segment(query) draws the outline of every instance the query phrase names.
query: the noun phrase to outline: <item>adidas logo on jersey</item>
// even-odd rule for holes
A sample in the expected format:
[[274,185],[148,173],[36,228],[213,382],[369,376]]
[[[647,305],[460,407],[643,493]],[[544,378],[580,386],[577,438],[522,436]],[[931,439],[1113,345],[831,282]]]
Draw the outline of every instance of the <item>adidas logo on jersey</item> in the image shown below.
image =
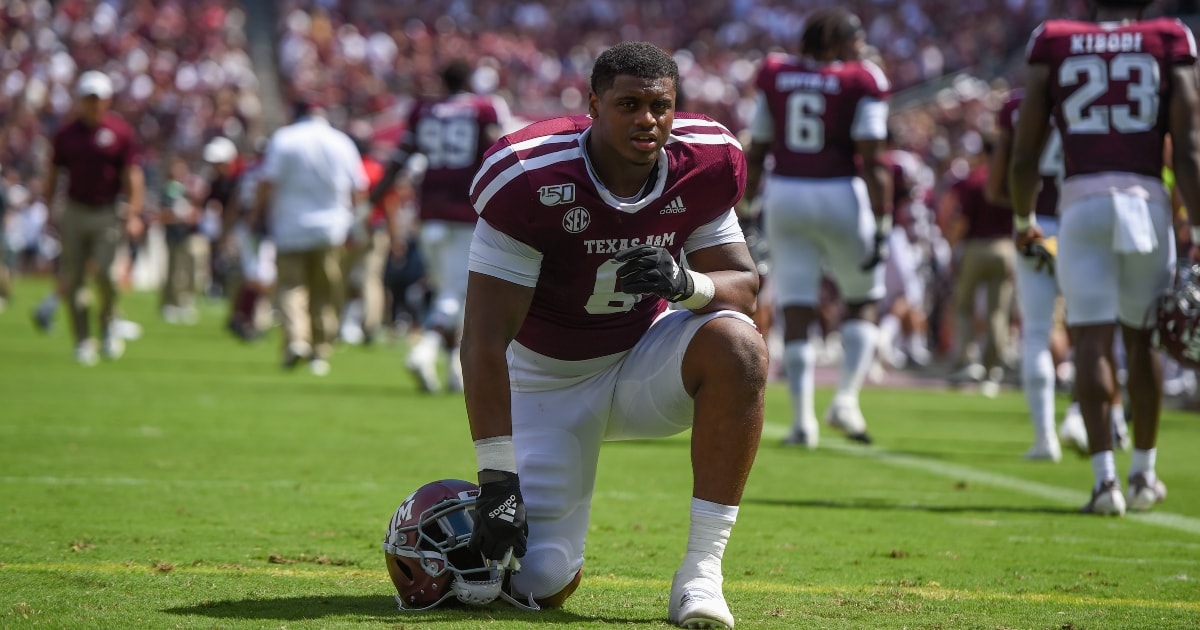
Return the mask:
[[660,214],[673,214],[682,213],[687,210],[682,201],[681,196],[677,196],[676,198],[667,204],[667,206],[660,210]]

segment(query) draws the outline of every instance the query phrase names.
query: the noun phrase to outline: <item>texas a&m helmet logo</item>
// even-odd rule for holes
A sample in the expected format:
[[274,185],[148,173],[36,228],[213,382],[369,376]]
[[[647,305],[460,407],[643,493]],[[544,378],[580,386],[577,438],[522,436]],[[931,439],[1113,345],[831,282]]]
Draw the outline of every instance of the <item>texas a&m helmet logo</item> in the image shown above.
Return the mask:
[[563,226],[566,231],[570,233],[579,233],[586,229],[590,223],[590,214],[585,207],[574,207],[567,212],[563,218]]

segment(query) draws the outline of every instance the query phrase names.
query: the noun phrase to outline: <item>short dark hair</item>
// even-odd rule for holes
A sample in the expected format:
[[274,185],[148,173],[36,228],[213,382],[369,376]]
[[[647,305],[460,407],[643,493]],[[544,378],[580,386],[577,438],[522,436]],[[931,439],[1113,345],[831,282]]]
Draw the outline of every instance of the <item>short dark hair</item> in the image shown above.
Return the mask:
[[448,90],[452,93],[463,91],[466,87],[473,73],[471,65],[465,59],[456,59],[449,62],[443,69],[441,73],[441,77]]
[[801,39],[801,54],[816,58],[827,52],[840,46],[863,30],[861,20],[854,14],[842,8],[823,8],[812,12],[806,20]]
[[592,70],[590,86],[593,93],[598,94],[612,87],[618,75],[628,75],[644,79],[671,78],[678,89],[679,83],[679,73],[678,66],[673,57],[660,48],[648,42],[622,42],[607,49],[597,57]]
[[1093,4],[1099,7],[1112,8],[1131,8],[1144,9],[1154,2],[1154,0],[1092,0]]

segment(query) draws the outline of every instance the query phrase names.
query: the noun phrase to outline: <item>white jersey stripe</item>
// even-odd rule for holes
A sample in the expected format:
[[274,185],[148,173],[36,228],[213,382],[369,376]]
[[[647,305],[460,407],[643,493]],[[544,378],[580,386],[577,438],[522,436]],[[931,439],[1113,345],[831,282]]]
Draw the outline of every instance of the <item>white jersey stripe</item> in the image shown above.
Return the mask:
[[730,144],[742,150],[741,144],[734,137],[723,134],[697,134],[673,133],[671,137],[668,139],[667,144],[682,142],[694,144],[711,145]]
[[[536,170],[557,163],[580,159],[583,153],[581,147],[576,144],[563,150],[554,152],[531,159],[518,161],[495,176],[480,193],[474,205],[477,214],[489,203],[490,199],[506,185],[527,170]],[[472,190],[476,187],[473,183]]]
[[471,184],[471,191],[475,188],[491,167],[513,155],[514,153],[546,144],[561,143],[566,143],[576,140],[581,136],[581,132],[574,132],[567,134],[560,134],[537,137],[510,145],[496,151],[483,162]]

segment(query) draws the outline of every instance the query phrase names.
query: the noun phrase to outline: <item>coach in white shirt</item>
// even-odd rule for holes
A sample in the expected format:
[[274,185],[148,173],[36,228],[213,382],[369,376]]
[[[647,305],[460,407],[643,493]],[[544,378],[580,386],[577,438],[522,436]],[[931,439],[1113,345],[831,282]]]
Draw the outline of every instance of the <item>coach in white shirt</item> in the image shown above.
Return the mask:
[[307,99],[296,102],[294,122],[277,130],[266,148],[255,208],[256,225],[265,211],[269,232],[277,250],[277,294],[285,338],[283,366],[291,369],[302,359],[308,359],[314,374],[323,375],[329,372],[328,360],[338,327],[337,314],[344,288],[340,264],[341,250],[352,222],[354,206],[365,199],[369,185],[360,157],[352,140],[344,133],[332,127],[325,118],[323,110],[315,100]]

